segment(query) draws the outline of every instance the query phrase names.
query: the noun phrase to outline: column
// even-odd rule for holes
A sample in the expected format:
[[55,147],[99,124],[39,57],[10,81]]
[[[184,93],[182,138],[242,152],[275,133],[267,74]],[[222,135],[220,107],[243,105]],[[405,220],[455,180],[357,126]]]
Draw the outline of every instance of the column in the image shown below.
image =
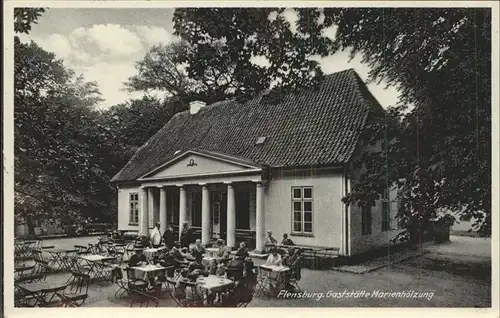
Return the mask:
[[149,216],[148,223],[148,228],[150,228],[154,226],[154,188],[150,187],[149,189],[148,187],[148,213],[149,211],[148,218]]
[[165,186],[161,186],[163,187],[160,187],[160,201],[159,214],[160,228],[162,233],[166,230],[167,226],[167,190]]
[[202,187],[202,244],[208,244],[210,241],[210,228],[211,220],[210,213],[209,192],[208,188],[206,184],[200,184]]
[[140,234],[145,235],[149,235],[148,227],[149,221],[149,215],[148,206],[149,208],[148,199],[148,188],[144,187],[142,187],[142,193],[141,198],[142,202],[140,218]]
[[231,183],[227,183],[227,246],[231,248],[236,247],[236,223],[235,202],[235,198],[234,189]]
[[265,227],[264,206],[264,201],[263,203],[264,195],[263,186],[261,182],[257,182],[256,185],[256,250],[260,252],[264,251],[265,243]]
[[187,221],[187,209],[186,202],[187,204],[186,190],[183,185],[178,185],[180,193],[179,198],[179,240],[180,242],[180,237],[182,230],[182,226],[184,221]]

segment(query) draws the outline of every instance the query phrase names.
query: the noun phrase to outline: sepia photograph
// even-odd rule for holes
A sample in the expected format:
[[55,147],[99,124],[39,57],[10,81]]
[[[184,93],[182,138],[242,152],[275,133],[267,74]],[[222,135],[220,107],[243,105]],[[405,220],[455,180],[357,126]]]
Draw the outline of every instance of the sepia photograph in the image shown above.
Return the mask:
[[498,69],[498,3],[494,2],[446,2],[430,6],[417,3],[376,5],[345,2],[325,6],[261,3],[242,7],[230,3],[189,5],[146,2],[79,4],[7,1],[5,42],[12,42],[4,62],[12,64],[13,75],[4,75],[4,84],[13,88],[5,97],[4,117],[13,119],[4,132],[4,174],[10,197],[6,195],[4,231],[13,237],[4,244],[4,262],[12,263],[4,288],[13,296],[3,304],[13,310],[33,308],[111,308],[200,307],[205,308],[284,307],[483,308],[498,310],[492,271],[498,227],[498,188],[492,193],[492,184],[498,181],[492,157],[499,147],[492,130],[498,118]]

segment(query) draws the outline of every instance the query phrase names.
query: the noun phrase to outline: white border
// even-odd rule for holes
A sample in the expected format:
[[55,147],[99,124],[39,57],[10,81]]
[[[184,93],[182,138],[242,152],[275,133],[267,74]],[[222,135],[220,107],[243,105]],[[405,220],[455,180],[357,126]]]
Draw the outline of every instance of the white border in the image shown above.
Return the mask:
[[[4,4],[4,113],[4,154],[3,158],[4,170],[4,276],[4,309],[6,317],[87,317],[93,315],[109,317],[159,317],[159,315],[177,315],[188,316],[192,313],[206,317],[218,317],[222,314],[243,316],[259,314],[273,314],[279,316],[328,317],[334,315],[344,317],[355,317],[367,315],[371,317],[404,316],[422,317],[431,315],[441,317],[445,315],[456,317],[498,317],[498,253],[499,249],[498,238],[499,186],[498,152],[499,138],[499,66],[498,62],[499,32],[499,2],[487,1],[360,1],[353,2],[347,1],[317,1],[313,2],[295,1],[231,1],[184,1],[180,2],[168,1],[21,1],[6,0]],[[13,62],[13,6],[39,6],[57,8],[153,8],[236,6],[240,7],[322,7],[328,6],[345,7],[490,7],[492,11],[492,154],[492,282],[492,309],[407,308],[403,309],[397,308],[386,309],[376,308],[363,309],[357,308],[342,309],[338,308],[327,309],[311,308],[290,308],[205,309],[200,311],[169,308],[159,308],[146,310],[127,308],[33,309],[12,309],[13,290],[7,286],[13,286],[13,237],[14,229],[13,206],[13,179],[14,175],[13,164]]]

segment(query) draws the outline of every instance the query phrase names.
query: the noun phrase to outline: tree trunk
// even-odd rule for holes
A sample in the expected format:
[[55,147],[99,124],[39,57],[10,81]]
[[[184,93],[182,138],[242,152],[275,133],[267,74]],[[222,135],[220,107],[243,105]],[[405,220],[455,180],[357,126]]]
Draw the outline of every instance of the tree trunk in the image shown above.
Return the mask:
[[30,214],[27,214],[27,218],[28,234],[29,237],[33,237],[35,236],[35,232],[33,220],[33,216],[30,212]]

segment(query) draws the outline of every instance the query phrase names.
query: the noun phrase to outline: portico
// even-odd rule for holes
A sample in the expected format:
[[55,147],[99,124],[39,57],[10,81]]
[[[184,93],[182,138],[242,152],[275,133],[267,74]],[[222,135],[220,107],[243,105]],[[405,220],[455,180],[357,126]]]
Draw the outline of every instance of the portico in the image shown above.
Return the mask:
[[[163,232],[168,223],[179,224],[179,234],[185,221],[190,227],[201,230],[201,239],[203,244],[208,244],[212,239],[223,238],[229,247],[237,247],[236,230],[255,231],[256,250],[262,250],[264,246],[265,230],[264,203],[264,182],[262,178],[262,168],[251,164],[232,160],[226,157],[192,151],[187,151],[168,163],[139,178],[141,182],[141,201],[139,223],[141,234],[147,234],[155,222],[159,222]],[[181,175],[174,171],[176,167],[183,167]]]

